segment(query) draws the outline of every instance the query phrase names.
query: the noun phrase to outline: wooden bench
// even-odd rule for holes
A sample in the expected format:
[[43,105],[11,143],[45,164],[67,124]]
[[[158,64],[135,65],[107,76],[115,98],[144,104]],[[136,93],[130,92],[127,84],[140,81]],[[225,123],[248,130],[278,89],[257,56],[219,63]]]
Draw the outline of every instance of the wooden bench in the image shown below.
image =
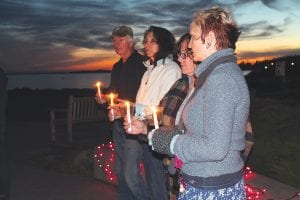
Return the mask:
[[[95,101],[94,97],[89,96],[87,97],[79,97],[69,96],[68,100],[68,104],[66,109],[57,109],[59,108],[50,109],[50,121],[51,139],[53,142],[56,141],[56,125],[59,123],[67,123],[68,143],[72,143],[73,137],[73,126],[74,124],[90,122],[94,122],[107,119],[107,111],[104,109],[99,108],[96,102]],[[65,117],[58,117],[59,113]]]

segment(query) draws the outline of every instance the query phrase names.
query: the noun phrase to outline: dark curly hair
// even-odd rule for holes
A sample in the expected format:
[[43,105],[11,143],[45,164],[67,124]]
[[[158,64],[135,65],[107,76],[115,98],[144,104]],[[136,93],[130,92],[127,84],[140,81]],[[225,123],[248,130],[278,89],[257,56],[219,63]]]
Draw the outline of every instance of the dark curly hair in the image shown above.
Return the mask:
[[172,55],[175,47],[175,38],[173,34],[165,28],[153,26],[151,26],[145,31],[144,35],[144,39],[143,42],[145,45],[145,41],[147,34],[151,32],[153,33],[153,37],[157,40],[157,43],[159,47],[159,50],[155,56],[155,59],[153,63],[155,67],[156,65],[158,60],[168,57],[171,53]]
[[191,37],[189,33],[184,33],[186,34],[182,35],[175,45],[174,54],[174,56],[173,57],[176,62],[178,62],[178,53],[180,53],[181,49],[182,43],[185,41],[189,42],[191,39]]

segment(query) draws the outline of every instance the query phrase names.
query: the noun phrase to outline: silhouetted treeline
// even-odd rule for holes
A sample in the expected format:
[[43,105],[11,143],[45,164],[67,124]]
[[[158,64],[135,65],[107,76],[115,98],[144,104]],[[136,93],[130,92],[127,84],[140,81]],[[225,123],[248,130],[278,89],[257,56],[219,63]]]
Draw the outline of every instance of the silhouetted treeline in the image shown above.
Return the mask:
[[[257,95],[267,95],[270,93],[284,92],[283,93],[289,92],[291,96],[297,96],[293,91],[300,90],[300,55],[293,55],[291,56],[287,56],[274,59],[270,60],[259,61],[254,64],[248,63],[240,63],[239,65],[242,70],[250,70],[252,71],[246,78],[250,90],[255,90]],[[283,70],[283,74],[276,73],[276,69],[279,63],[283,63],[284,67]]]
[[34,90],[26,88],[21,89],[17,89],[9,90],[8,93],[7,114],[8,120],[26,121],[27,120],[49,120],[49,108],[66,108],[68,101],[68,96],[72,95],[75,96],[95,96],[95,90],[91,89],[60,89],[62,90],[48,89],[42,90],[36,89]]

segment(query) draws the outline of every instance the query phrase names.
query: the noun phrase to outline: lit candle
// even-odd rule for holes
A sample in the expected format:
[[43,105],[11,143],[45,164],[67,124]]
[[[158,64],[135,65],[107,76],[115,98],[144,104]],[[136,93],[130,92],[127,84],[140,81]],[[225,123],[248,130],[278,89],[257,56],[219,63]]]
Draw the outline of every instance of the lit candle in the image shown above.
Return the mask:
[[128,131],[131,131],[131,120],[130,107],[130,103],[129,102],[125,102],[126,106],[127,116],[127,118],[129,125]]
[[111,106],[114,105],[114,94],[112,93],[110,93],[110,104]]
[[[110,106],[113,106],[114,104],[114,94],[112,93],[110,93]],[[113,122],[114,120],[114,112],[113,108],[111,108],[112,120]]]
[[101,88],[100,90],[101,83],[99,80],[96,84],[99,98],[101,101]]
[[153,118],[154,124],[155,129],[159,128],[159,126],[157,116],[157,109],[154,107],[152,107]]

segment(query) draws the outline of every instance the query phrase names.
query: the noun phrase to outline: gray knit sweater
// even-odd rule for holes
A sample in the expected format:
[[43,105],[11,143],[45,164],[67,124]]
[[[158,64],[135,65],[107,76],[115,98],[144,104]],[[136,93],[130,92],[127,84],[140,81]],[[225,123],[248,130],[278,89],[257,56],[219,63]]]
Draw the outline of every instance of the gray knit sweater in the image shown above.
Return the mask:
[[[245,145],[245,126],[249,110],[249,92],[242,72],[236,63],[226,63],[218,66],[209,76],[202,87],[187,103],[182,111],[182,116],[183,123],[186,129],[185,134],[179,135],[174,143],[174,154],[178,156],[183,162],[182,172],[192,176],[208,177],[237,172],[243,168],[243,161],[240,155],[240,151],[244,149]],[[205,59],[195,70],[195,75],[199,76],[215,59],[225,56],[234,54],[233,49],[225,49],[217,52]]]

